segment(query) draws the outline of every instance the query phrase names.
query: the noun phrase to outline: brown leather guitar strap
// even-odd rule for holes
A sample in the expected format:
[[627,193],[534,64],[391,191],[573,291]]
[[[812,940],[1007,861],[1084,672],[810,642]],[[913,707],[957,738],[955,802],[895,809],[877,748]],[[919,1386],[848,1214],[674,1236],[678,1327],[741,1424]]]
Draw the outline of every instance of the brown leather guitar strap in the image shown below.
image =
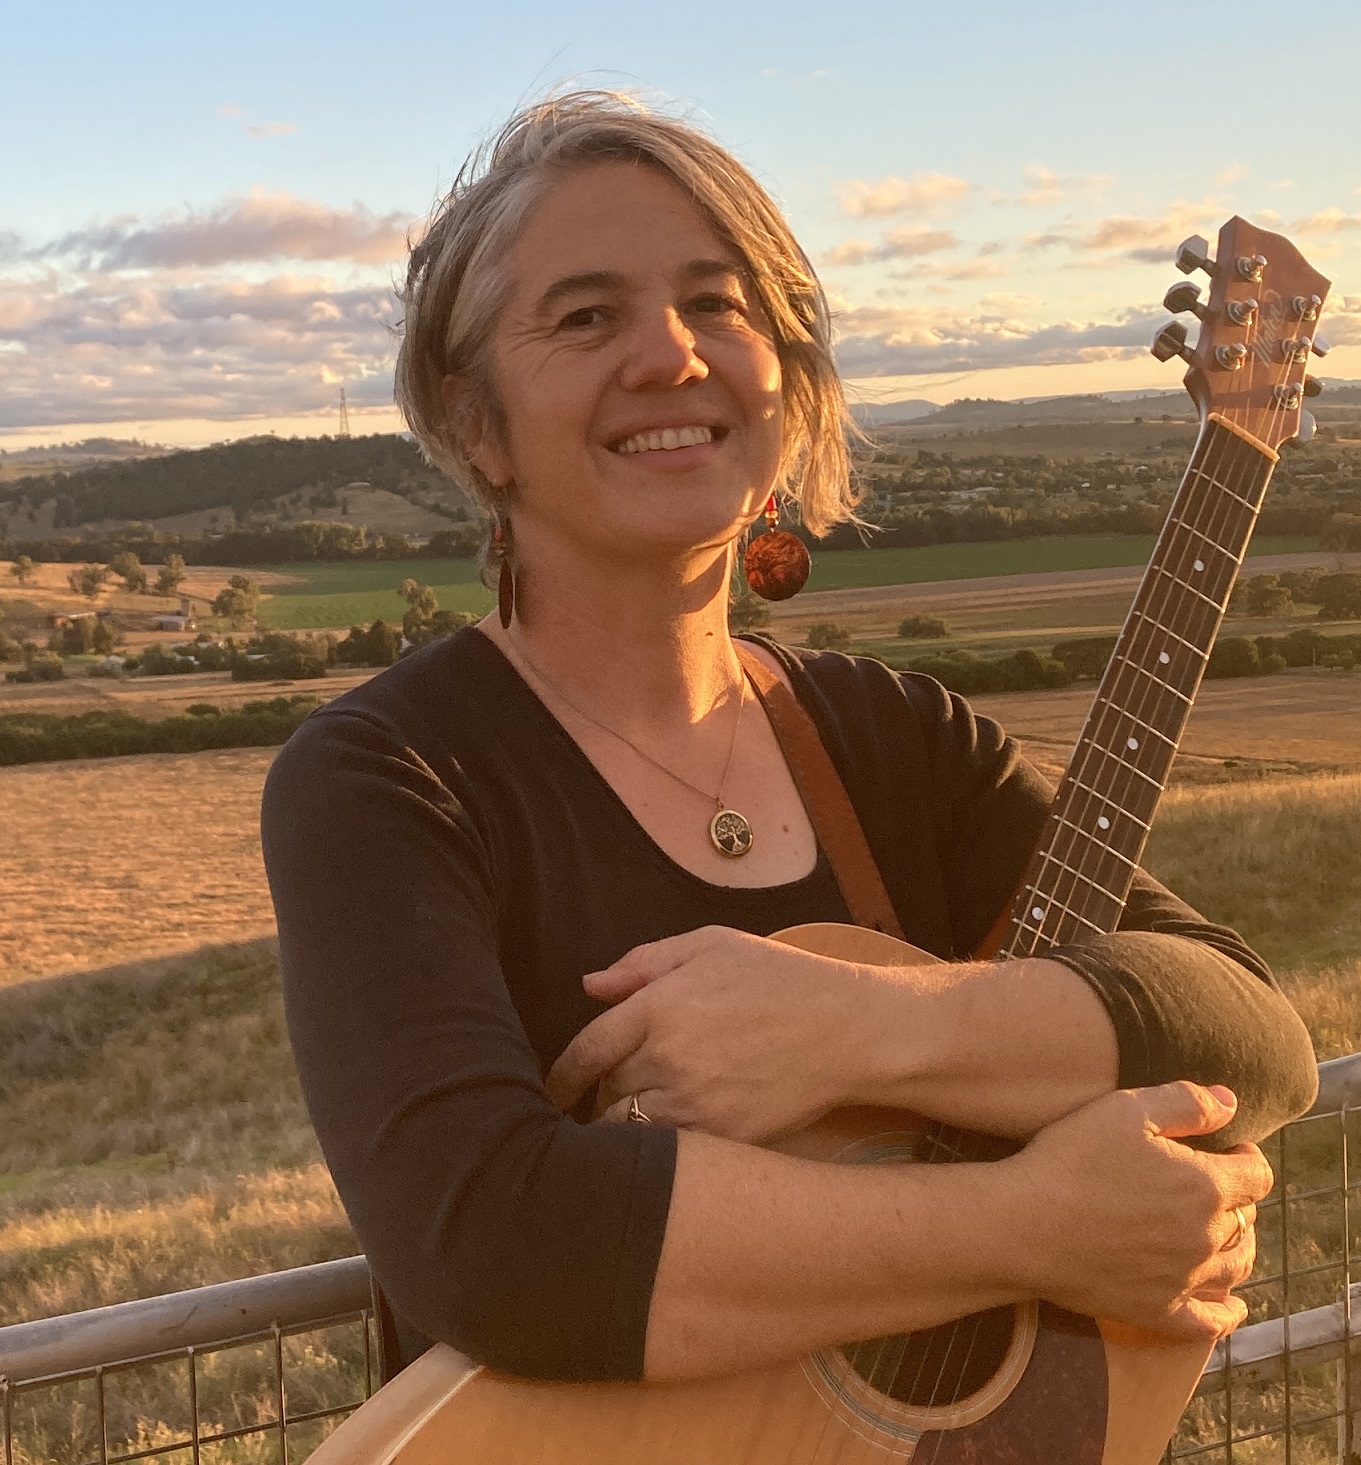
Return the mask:
[[786,685],[741,641],[736,643],[737,654],[763,706],[818,839],[827,857],[854,923],[904,940],[904,935],[853,804],[821,738],[813,718]]

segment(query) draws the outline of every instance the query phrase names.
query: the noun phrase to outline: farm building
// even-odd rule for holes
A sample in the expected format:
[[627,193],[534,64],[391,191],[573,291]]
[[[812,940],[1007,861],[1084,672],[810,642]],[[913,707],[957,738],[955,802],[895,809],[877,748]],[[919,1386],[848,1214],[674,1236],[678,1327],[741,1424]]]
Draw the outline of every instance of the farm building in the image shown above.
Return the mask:
[[195,629],[197,623],[192,613],[182,610],[157,615],[153,617],[153,628],[159,630],[180,632]]

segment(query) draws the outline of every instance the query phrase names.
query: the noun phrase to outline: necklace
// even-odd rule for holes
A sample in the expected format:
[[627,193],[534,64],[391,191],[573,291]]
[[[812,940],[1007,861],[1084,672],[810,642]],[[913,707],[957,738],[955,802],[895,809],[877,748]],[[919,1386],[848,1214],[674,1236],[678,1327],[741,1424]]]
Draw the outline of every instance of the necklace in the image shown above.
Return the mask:
[[729,749],[717,792],[712,794],[666,766],[633,741],[590,714],[569,697],[528,658],[520,647],[516,646],[517,655],[542,683],[579,716],[592,725],[630,748],[650,765],[670,778],[715,804],[716,810],[709,824],[709,837],[717,852],[732,858],[739,858],[750,852],[755,838],[750,823],[739,811],[726,806],[723,794],[733,761],[742,715],[746,703],[747,677],[744,669],[739,690],[739,705]]

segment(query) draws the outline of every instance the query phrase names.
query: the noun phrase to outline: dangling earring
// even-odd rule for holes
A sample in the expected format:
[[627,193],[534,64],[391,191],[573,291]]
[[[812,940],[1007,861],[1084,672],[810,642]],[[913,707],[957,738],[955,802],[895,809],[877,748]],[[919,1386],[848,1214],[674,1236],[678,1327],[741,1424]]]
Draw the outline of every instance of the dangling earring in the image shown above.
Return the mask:
[[493,540],[500,548],[501,555],[498,582],[498,614],[502,628],[509,631],[514,611],[514,577],[509,560],[509,548],[502,525],[497,524],[493,533]]
[[805,586],[811,570],[811,560],[807,547],[798,536],[778,528],[779,512],[776,496],[772,493],[764,509],[768,532],[752,540],[745,551],[744,570],[749,587],[762,598],[773,601],[782,601],[798,593]]

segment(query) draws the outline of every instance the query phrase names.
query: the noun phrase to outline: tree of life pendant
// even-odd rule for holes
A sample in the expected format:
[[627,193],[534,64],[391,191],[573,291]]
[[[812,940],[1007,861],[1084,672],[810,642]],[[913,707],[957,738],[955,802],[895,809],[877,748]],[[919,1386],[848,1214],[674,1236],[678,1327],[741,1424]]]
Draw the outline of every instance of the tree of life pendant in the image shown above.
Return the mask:
[[738,858],[748,853],[753,845],[753,834],[750,824],[744,816],[735,810],[720,807],[710,823],[711,840],[718,851],[729,857]]

